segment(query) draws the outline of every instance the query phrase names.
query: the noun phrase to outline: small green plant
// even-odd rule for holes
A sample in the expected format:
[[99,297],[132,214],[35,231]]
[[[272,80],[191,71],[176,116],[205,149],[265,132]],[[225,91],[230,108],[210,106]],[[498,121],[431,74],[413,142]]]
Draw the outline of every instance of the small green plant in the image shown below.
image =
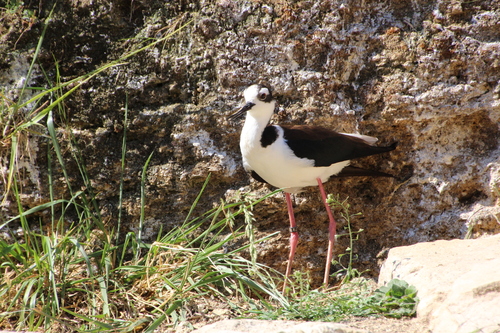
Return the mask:
[[[351,218],[355,216],[360,216],[362,213],[350,214],[349,209],[351,208],[347,198],[341,201],[339,195],[335,196],[330,193],[327,198],[327,203],[333,208],[340,207],[342,217],[346,222],[344,229],[346,229],[347,233],[335,235],[337,239],[344,236],[349,236],[349,247],[346,248],[346,253],[338,255],[338,260],[333,262],[334,265],[339,265],[343,268],[337,272],[337,276],[342,278],[342,283],[348,282],[354,278],[359,277],[363,274],[353,267],[353,262],[357,259],[357,255],[353,251],[354,242],[359,239],[359,234],[364,231],[363,229],[353,230],[351,223]],[[348,260],[346,265],[342,261],[342,257],[347,257]]]
[[[336,322],[353,317],[384,316],[394,318],[411,317],[415,315],[418,301],[415,288],[400,280],[393,280],[388,285],[375,290],[373,281],[363,278],[355,278],[336,289],[323,292],[319,290],[311,290],[306,286],[302,285],[295,290],[299,291],[289,297],[289,306],[276,306],[271,309],[260,309],[252,312],[258,319],[272,319],[320,321],[329,321]],[[295,281],[306,281],[303,277],[296,277]]]
[[415,316],[416,312],[416,307],[418,303],[417,291],[415,287],[402,280],[397,279],[393,279],[385,286],[378,288],[370,298],[369,302],[369,306],[374,312],[382,314],[385,316],[394,318],[409,317]]

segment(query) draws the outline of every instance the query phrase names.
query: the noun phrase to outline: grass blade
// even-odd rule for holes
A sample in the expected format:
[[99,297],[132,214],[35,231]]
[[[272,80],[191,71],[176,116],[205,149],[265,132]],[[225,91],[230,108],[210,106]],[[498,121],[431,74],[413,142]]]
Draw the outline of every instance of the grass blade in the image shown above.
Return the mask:
[[121,222],[123,207],[122,208],[123,200],[123,188],[125,168],[126,150],[127,150],[126,141],[127,137],[128,119],[128,94],[126,94],[125,107],[125,111],[123,123],[123,134],[122,143],[121,162],[119,191],[118,214],[117,225],[115,235],[115,241],[118,242],[120,234],[121,226]]

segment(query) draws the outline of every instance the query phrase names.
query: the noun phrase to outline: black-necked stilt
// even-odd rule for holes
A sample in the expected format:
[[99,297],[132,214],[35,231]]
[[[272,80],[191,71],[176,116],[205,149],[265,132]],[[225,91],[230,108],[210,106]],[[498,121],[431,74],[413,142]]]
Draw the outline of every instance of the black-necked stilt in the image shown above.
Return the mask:
[[259,181],[268,183],[284,190],[290,222],[290,251],[283,291],[285,291],[287,280],[290,274],[293,260],[298,240],[298,235],[290,193],[296,193],[302,188],[308,186],[319,186],[320,192],[329,217],[329,240],[324,280],[324,284],[328,285],[329,272],[332,259],[333,248],[336,229],[336,223],[330,208],[326,201],[326,196],[322,183],[326,182],[331,176],[362,176],[366,175],[383,176],[390,176],[384,173],[370,171],[349,166],[350,160],[371,155],[387,152],[395,149],[396,143],[386,147],[373,146],[377,139],[369,136],[354,134],[339,133],[319,126],[290,125],[268,125],[275,108],[275,103],[270,88],[260,84],[256,84],[249,87],[244,91],[245,105],[227,119],[235,119],[246,114],[245,122],[241,133],[240,144],[244,168],[251,173],[252,177]]

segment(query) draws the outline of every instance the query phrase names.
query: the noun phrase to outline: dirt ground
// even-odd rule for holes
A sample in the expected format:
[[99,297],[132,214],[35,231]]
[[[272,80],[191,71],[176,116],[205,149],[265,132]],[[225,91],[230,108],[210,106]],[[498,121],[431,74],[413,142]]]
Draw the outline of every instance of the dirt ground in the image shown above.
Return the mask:
[[[366,330],[367,332],[374,333],[425,333],[432,332],[427,328],[427,324],[425,321],[418,318],[412,318],[394,319],[382,317],[377,318],[375,317],[366,318],[354,317],[340,322],[340,323],[348,326],[354,328]],[[193,330],[192,323],[190,324],[185,323],[180,325],[176,330],[169,331],[168,333],[188,333]],[[193,325],[197,329],[198,329],[213,322]]]
[[393,319],[382,317],[380,318],[352,318],[349,320],[340,322],[352,327],[366,330],[372,333],[426,333],[431,331],[426,326],[426,322],[418,318]]

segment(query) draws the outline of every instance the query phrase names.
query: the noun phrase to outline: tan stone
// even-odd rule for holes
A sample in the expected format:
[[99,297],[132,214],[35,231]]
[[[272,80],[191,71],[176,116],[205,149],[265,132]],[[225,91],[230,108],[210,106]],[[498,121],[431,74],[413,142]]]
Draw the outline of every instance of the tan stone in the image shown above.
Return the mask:
[[466,240],[437,241],[390,249],[389,255],[382,267],[379,278],[379,284],[385,284],[393,278],[401,279],[417,287],[420,300],[417,310],[417,316],[426,319],[432,332],[441,333],[498,332],[500,328],[500,235],[478,239]]

